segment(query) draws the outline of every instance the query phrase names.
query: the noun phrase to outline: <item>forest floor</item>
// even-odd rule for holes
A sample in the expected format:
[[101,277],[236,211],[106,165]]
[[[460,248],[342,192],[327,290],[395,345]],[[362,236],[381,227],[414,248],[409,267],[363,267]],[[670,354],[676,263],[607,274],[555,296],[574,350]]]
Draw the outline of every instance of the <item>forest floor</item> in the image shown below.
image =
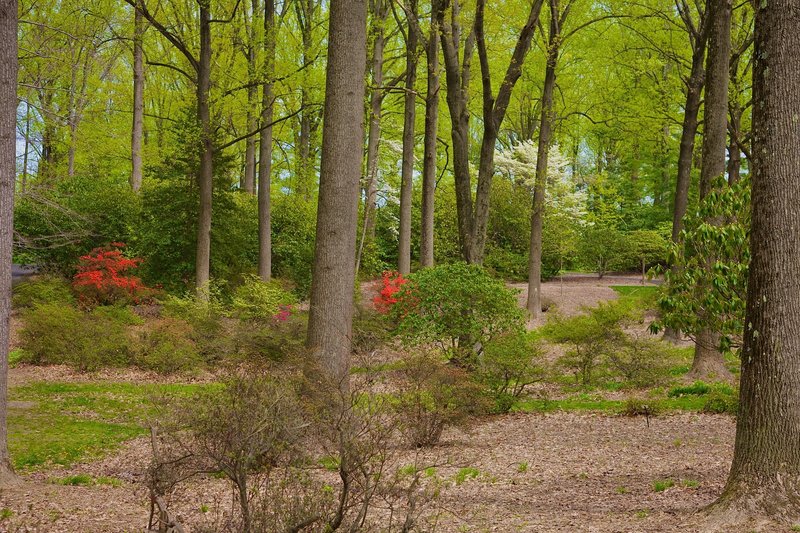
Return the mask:
[[[436,474],[443,482],[440,498],[427,509],[428,520],[436,520],[434,531],[627,532],[700,531],[694,513],[714,500],[724,485],[732,454],[736,420],[732,416],[687,412],[651,417],[625,417],[606,411],[583,410],[521,413],[484,417],[466,429],[448,429],[439,445],[424,452],[424,460],[437,465]],[[81,374],[62,367],[19,366],[11,369],[11,448],[23,480],[18,485],[0,489],[0,531],[51,532],[136,532],[145,530],[150,504],[144,480],[150,457],[149,440],[139,422],[146,411],[144,400],[157,389],[188,390],[197,385],[134,371]],[[211,531],[230,497],[230,490],[222,480],[211,477],[193,480],[171,496],[171,509],[193,530]],[[601,280],[585,277],[564,279],[563,290],[559,280],[544,284],[543,292],[563,314],[579,313],[582,307],[618,297],[611,285],[638,285],[638,279],[610,276]],[[53,428],[81,442],[62,444],[54,459],[43,460],[37,453],[49,443],[44,427]],[[38,441],[29,439],[24,450],[15,441],[22,431],[41,435]],[[795,530],[776,527],[756,530],[775,533]],[[86,434],[93,436],[92,446],[85,448]],[[214,376],[198,376],[194,382],[209,381]],[[414,461],[414,451],[399,460]]]

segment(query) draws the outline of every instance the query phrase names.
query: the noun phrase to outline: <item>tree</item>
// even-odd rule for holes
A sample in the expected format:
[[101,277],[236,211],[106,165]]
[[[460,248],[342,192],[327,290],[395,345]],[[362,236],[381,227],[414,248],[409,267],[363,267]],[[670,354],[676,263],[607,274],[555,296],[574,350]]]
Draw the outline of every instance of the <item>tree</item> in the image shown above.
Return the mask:
[[259,142],[258,183],[259,243],[259,257],[258,268],[260,278],[264,281],[270,281],[272,273],[272,241],[271,218],[271,182],[273,133],[272,129],[274,102],[273,83],[276,41],[275,9],[274,0],[265,0],[264,7],[264,48],[265,54],[264,79],[262,92],[261,131]]
[[417,17],[417,0],[405,0],[408,4],[406,9],[409,22],[405,33],[406,45],[406,63],[404,105],[404,116],[402,140],[402,171],[400,197],[399,249],[398,258],[398,271],[402,274],[410,274],[411,260],[411,234],[412,202],[416,109],[416,94],[415,89],[417,62],[418,32],[410,20]]
[[[727,141],[729,66],[731,49],[731,0],[712,0],[708,2],[709,32],[709,50],[707,60],[705,86],[705,107],[703,153],[700,182],[700,195],[701,201],[711,190],[713,180],[725,173]],[[695,352],[690,376],[699,379],[718,378],[731,379],[732,375],[725,365],[723,355],[719,348],[719,336],[710,329],[702,329],[695,335]],[[712,268],[714,257],[708,257],[708,269]]]
[[331,3],[329,29],[328,62],[326,76],[326,97],[323,122],[323,137],[315,248],[307,340],[307,344],[326,371],[343,387],[347,386],[351,341],[358,204],[362,157],[364,76],[366,65],[366,0],[338,0]]
[[15,479],[8,450],[7,424],[8,368],[8,360],[10,341],[11,290],[11,276],[13,241],[13,208],[16,179],[16,125],[17,95],[17,0],[0,0],[0,257],[0,484],[6,484]]
[[434,266],[434,204],[437,168],[437,143],[439,103],[439,65],[438,28],[435,14],[438,9],[436,5],[440,0],[433,0],[431,9],[430,32],[425,44],[427,80],[424,145],[422,187],[422,203],[420,247],[420,266],[425,267]]
[[796,68],[800,60],[800,35],[795,30],[800,24],[800,12],[793,0],[777,0],[756,5],[755,42],[753,84],[752,226],[751,241],[752,259],[748,286],[741,382],[740,403],[733,462],[726,486],[719,500],[712,506],[710,523],[717,525],[754,517],[775,519],[788,525],[800,522],[800,312],[800,234],[794,230],[800,223],[800,149],[800,130],[797,126],[797,111],[800,107],[800,73]]
[[[485,0],[477,0],[473,29],[464,40],[462,53],[460,0],[444,0],[438,5],[437,22],[440,30],[446,77],[447,100],[451,121],[451,131],[453,154],[453,171],[455,180],[459,237],[464,259],[468,262],[480,264],[483,260],[489,211],[489,199],[494,171],[494,154],[500,129],[505,116],[513,89],[520,76],[538,22],[543,0],[533,0],[527,19],[520,32],[502,82],[495,96],[492,86],[490,63],[486,43],[484,23],[485,9]],[[477,46],[481,72],[483,129],[476,193],[473,203],[471,175],[469,164],[469,90],[472,56]],[[445,12],[452,2],[450,22],[446,20]]]
[[140,11],[134,8],[133,68],[134,81],[133,90],[133,122],[131,138],[132,169],[130,181],[132,189],[137,193],[141,187],[143,177],[142,156],[142,148],[144,117],[144,69],[143,50],[144,20]]
[[554,119],[553,95],[556,79],[556,68],[559,52],[561,36],[561,29],[571,6],[571,0],[564,11],[560,13],[558,0],[550,0],[550,17],[546,68],[542,96],[536,171],[531,222],[527,308],[533,320],[537,319],[541,312],[541,291],[540,293],[542,258],[542,226],[544,207],[545,184],[547,176],[548,153],[550,148]]

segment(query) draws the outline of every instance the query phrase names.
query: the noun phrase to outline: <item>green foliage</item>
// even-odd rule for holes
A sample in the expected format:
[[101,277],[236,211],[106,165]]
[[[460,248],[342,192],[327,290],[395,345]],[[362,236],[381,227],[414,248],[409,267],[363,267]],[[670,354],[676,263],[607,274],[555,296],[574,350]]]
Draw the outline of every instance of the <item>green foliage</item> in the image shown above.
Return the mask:
[[138,331],[136,341],[132,348],[132,361],[136,366],[148,370],[152,370],[164,374],[191,371],[201,368],[204,361],[192,339],[192,330],[188,323],[174,319],[167,318],[150,323],[144,328]]
[[23,316],[24,325],[20,333],[21,346],[25,354],[23,361],[35,364],[67,364],[81,370],[94,370],[108,366],[123,366],[129,362],[129,344],[125,324],[111,314],[104,311],[84,313],[72,307],[58,304],[40,304],[26,311]]
[[721,349],[729,350],[738,346],[743,333],[748,271],[750,259],[749,243],[750,211],[750,193],[749,180],[745,178],[730,187],[722,177],[715,181],[712,190],[701,203],[697,211],[686,218],[684,230],[681,235],[682,244],[673,244],[670,253],[671,269],[666,270],[662,293],[658,301],[663,318],[653,326],[657,329],[670,326],[691,336],[704,329],[721,334]]
[[427,268],[410,275],[397,296],[399,300],[392,308],[392,316],[397,322],[397,331],[409,341],[416,344],[431,342],[439,343],[446,352],[465,363],[470,364],[476,347],[485,345],[495,336],[507,332],[521,330],[524,326],[523,314],[517,303],[516,295],[504,286],[503,282],[492,277],[480,266],[455,263]]
[[626,246],[624,234],[612,226],[601,226],[595,225],[584,228],[578,247],[578,252],[583,266],[597,273],[601,277],[608,272],[624,268],[626,264]]
[[272,213],[271,221],[273,237],[272,244],[273,274],[282,278],[289,279],[295,284],[297,294],[302,298],[306,297],[309,293],[311,285],[311,276],[314,254],[314,248],[316,225],[316,203],[305,200],[297,195],[273,194]]
[[480,392],[474,383],[464,371],[451,365],[444,364],[431,353],[420,353],[409,357],[400,372],[403,378],[395,405],[402,422],[400,429],[408,444],[413,447],[431,446],[437,443],[446,427],[462,425],[469,416],[483,411]]
[[485,388],[495,407],[495,411],[505,413],[513,408],[527,386],[542,380],[544,376],[544,370],[539,363],[543,350],[532,334],[519,331],[515,331],[494,338],[485,345],[482,356],[479,360],[475,373],[476,378]]
[[670,479],[663,480],[657,480],[653,482],[653,490],[656,492],[662,492],[666,490],[675,486],[674,480]]
[[479,477],[481,473],[479,469],[472,467],[462,467],[456,474],[454,480],[456,485],[458,486],[471,479],[475,479]]
[[245,277],[244,282],[235,289],[232,298],[231,310],[234,316],[246,320],[270,320],[284,307],[293,305],[297,303],[296,297],[282,287],[280,282],[276,280],[264,283],[258,276],[250,275]]
[[168,296],[164,302],[163,313],[165,317],[177,318],[188,323],[191,329],[190,338],[205,361],[210,362],[217,361],[233,351],[232,340],[226,328],[225,317],[227,310],[221,299],[221,294],[218,288],[212,284],[208,300],[200,299],[193,293],[188,293],[183,296]]
[[18,284],[13,289],[13,297],[12,301],[15,308],[30,308],[40,304],[50,304],[71,305],[75,304],[75,299],[70,287],[69,283],[65,278],[52,275],[42,275]]
[[59,179],[52,188],[39,188],[34,192],[20,195],[16,202],[14,222],[21,249],[18,253],[24,261],[46,267],[63,275],[72,276],[77,258],[95,248],[114,241],[130,242],[131,228],[139,212],[139,199],[132,191],[126,180],[91,175]]

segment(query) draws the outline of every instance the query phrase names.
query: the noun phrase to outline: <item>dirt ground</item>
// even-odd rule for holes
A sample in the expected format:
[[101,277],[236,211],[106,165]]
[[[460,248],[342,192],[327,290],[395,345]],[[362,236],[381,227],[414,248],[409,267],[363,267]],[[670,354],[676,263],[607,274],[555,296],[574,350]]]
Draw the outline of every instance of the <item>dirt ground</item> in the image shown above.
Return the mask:
[[[587,414],[559,413],[551,414],[514,414],[485,418],[466,431],[448,430],[439,446],[425,452],[437,465],[437,476],[450,481],[464,467],[476,468],[480,475],[461,484],[447,482],[438,502],[429,512],[439,517],[435,531],[562,532],[703,532],[694,513],[714,500],[724,485],[732,454],[736,420],[728,416],[704,414],[682,414],[649,419]],[[11,518],[0,521],[0,531],[83,533],[145,531],[149,506],[143,480],[149,457],[148,439],[138,438],[126,444],[116,453],[96,462],[29,474],[16,486],[0,490],[0,509],[12,511]],[[581,307],[617,297],[610,285],[639,283],[637,279],[610,276],[602,280],[581,277],[564,281],[563,292],[559,280],[545,284],[543,291],[564,314],[579,313]],[[192,483],[172,498],[172,508],[191,530],[213,521],[213,513],[202,511],[231,496],[220,480],[209,479]],[[81,377],[69,371],[26,367],[11,370],[11,386],[34,380],[70,381]],[[82,473],[119,478],[123,482],[118,488],[106,485],[85,487],[64,486],[51,483],[52,478]],[[93,380],[149,381],[149,375],[111,373],[91,376]],[[653,483],[671,480],[675,485],[656,492]],[[378,286],[374,284],[362,288],[366,299]],[[774,527],[758,529],[767,532],[790,531]]]

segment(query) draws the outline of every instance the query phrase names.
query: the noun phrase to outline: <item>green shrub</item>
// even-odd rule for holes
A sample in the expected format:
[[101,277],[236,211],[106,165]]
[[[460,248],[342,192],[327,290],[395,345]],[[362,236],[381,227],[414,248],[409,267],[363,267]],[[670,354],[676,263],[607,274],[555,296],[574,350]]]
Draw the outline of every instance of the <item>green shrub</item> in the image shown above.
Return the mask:
[[83,313],[73,307],[54,304],[40,304],[26,311],[23,316],[24,325],[20,333],[22,348],[25,354],[25,361],[34,364],[66,364],[84,371],[112,366],[123,366],[130,363],[129,342],[125,324],[102,312]]
[[409,445],[413,447],[431,446],[438,442],[445,427],[463,424],[470,416],[484,411],[480,392],[466,372],[454,366],[445,364],[434,355],[427,353],[415,355],[407,359],[401,372],[402,380],[395,406],[401,416],[402,423],[400,429]]
[[646,400],[639,398],[628,398],[625,402],[621,410],[621,414],[624,416],[636,417],[634,416],[645,416],[647,417],[654,416],[660,413],[661,407],[657,401],[650,400]]
[[235,317],[246,320],[267,320],[271,319],[280,312],[282,308],[296,304],[297,300],[295,296],[284,289],[278,281],[263,282],[258,276],[251,275],[246,277],[244,283],[237,287],[233,293],[231,309]]
[[727,414],[738,415],[739,402],[738,399],[738,393],[726,393],[718,389],[709,394],[701,410],[706,413]]
[[647,338],[626,337],[620,339],[620,343],[609,351],[607,355],[607,361],[611,367],[624,377],[626,381],[640,387],[652,386],[662,381],[667,374],[669,353],[661,341]]
[[493,339],[487,344],[476,368],[476,378],[485,388],[489,396],[494,401],[494,409],[498,412],[508,412],[515,404],[527,386],[544,379],[544,369],[537,363],[542,354],[542,349],[531,333],[517,332],[512,332]]
[[524,315],[518,304],[516,294],[505,287],[503,281],[491,277],[481,266],[462,263],[454,263],[423,269],[409,276],[408,281],[397,294],[398,302],[392,306],[392,317],[397,321],[397,331],[408,341],[418,344],[433,342],[438,343],[443,350],[459,362],[470,366],[474,364],[474,355],[495,336],[524,329]]
[[210,297],[207,301],[199,298],[193,294],[187,294],[181,297],[175,296],[169,296],[164,300],[163,316],[185,320],[191,327],[191,333],[190,337],[203,359],[209,362],[220,359],[234,351],[233,339],[229,333],[225,319],[226,310],[220,298],[219,291],[212,286]]
[[138,332],[137,341],[133,349],[133,362],[141,368],[167,374],[172,373],[195,370],[202,366],[203,360],[191,338],[192,330],[188,323],[177,319],[166,318],[149,324],[145,328]]
[[40,304],[47,304],[74,305],[75,299],[68,281],[64,278],[52,275],[42,275],[27,281],[20,283],[13,288],[13,306],[17,308],[30,308]]

